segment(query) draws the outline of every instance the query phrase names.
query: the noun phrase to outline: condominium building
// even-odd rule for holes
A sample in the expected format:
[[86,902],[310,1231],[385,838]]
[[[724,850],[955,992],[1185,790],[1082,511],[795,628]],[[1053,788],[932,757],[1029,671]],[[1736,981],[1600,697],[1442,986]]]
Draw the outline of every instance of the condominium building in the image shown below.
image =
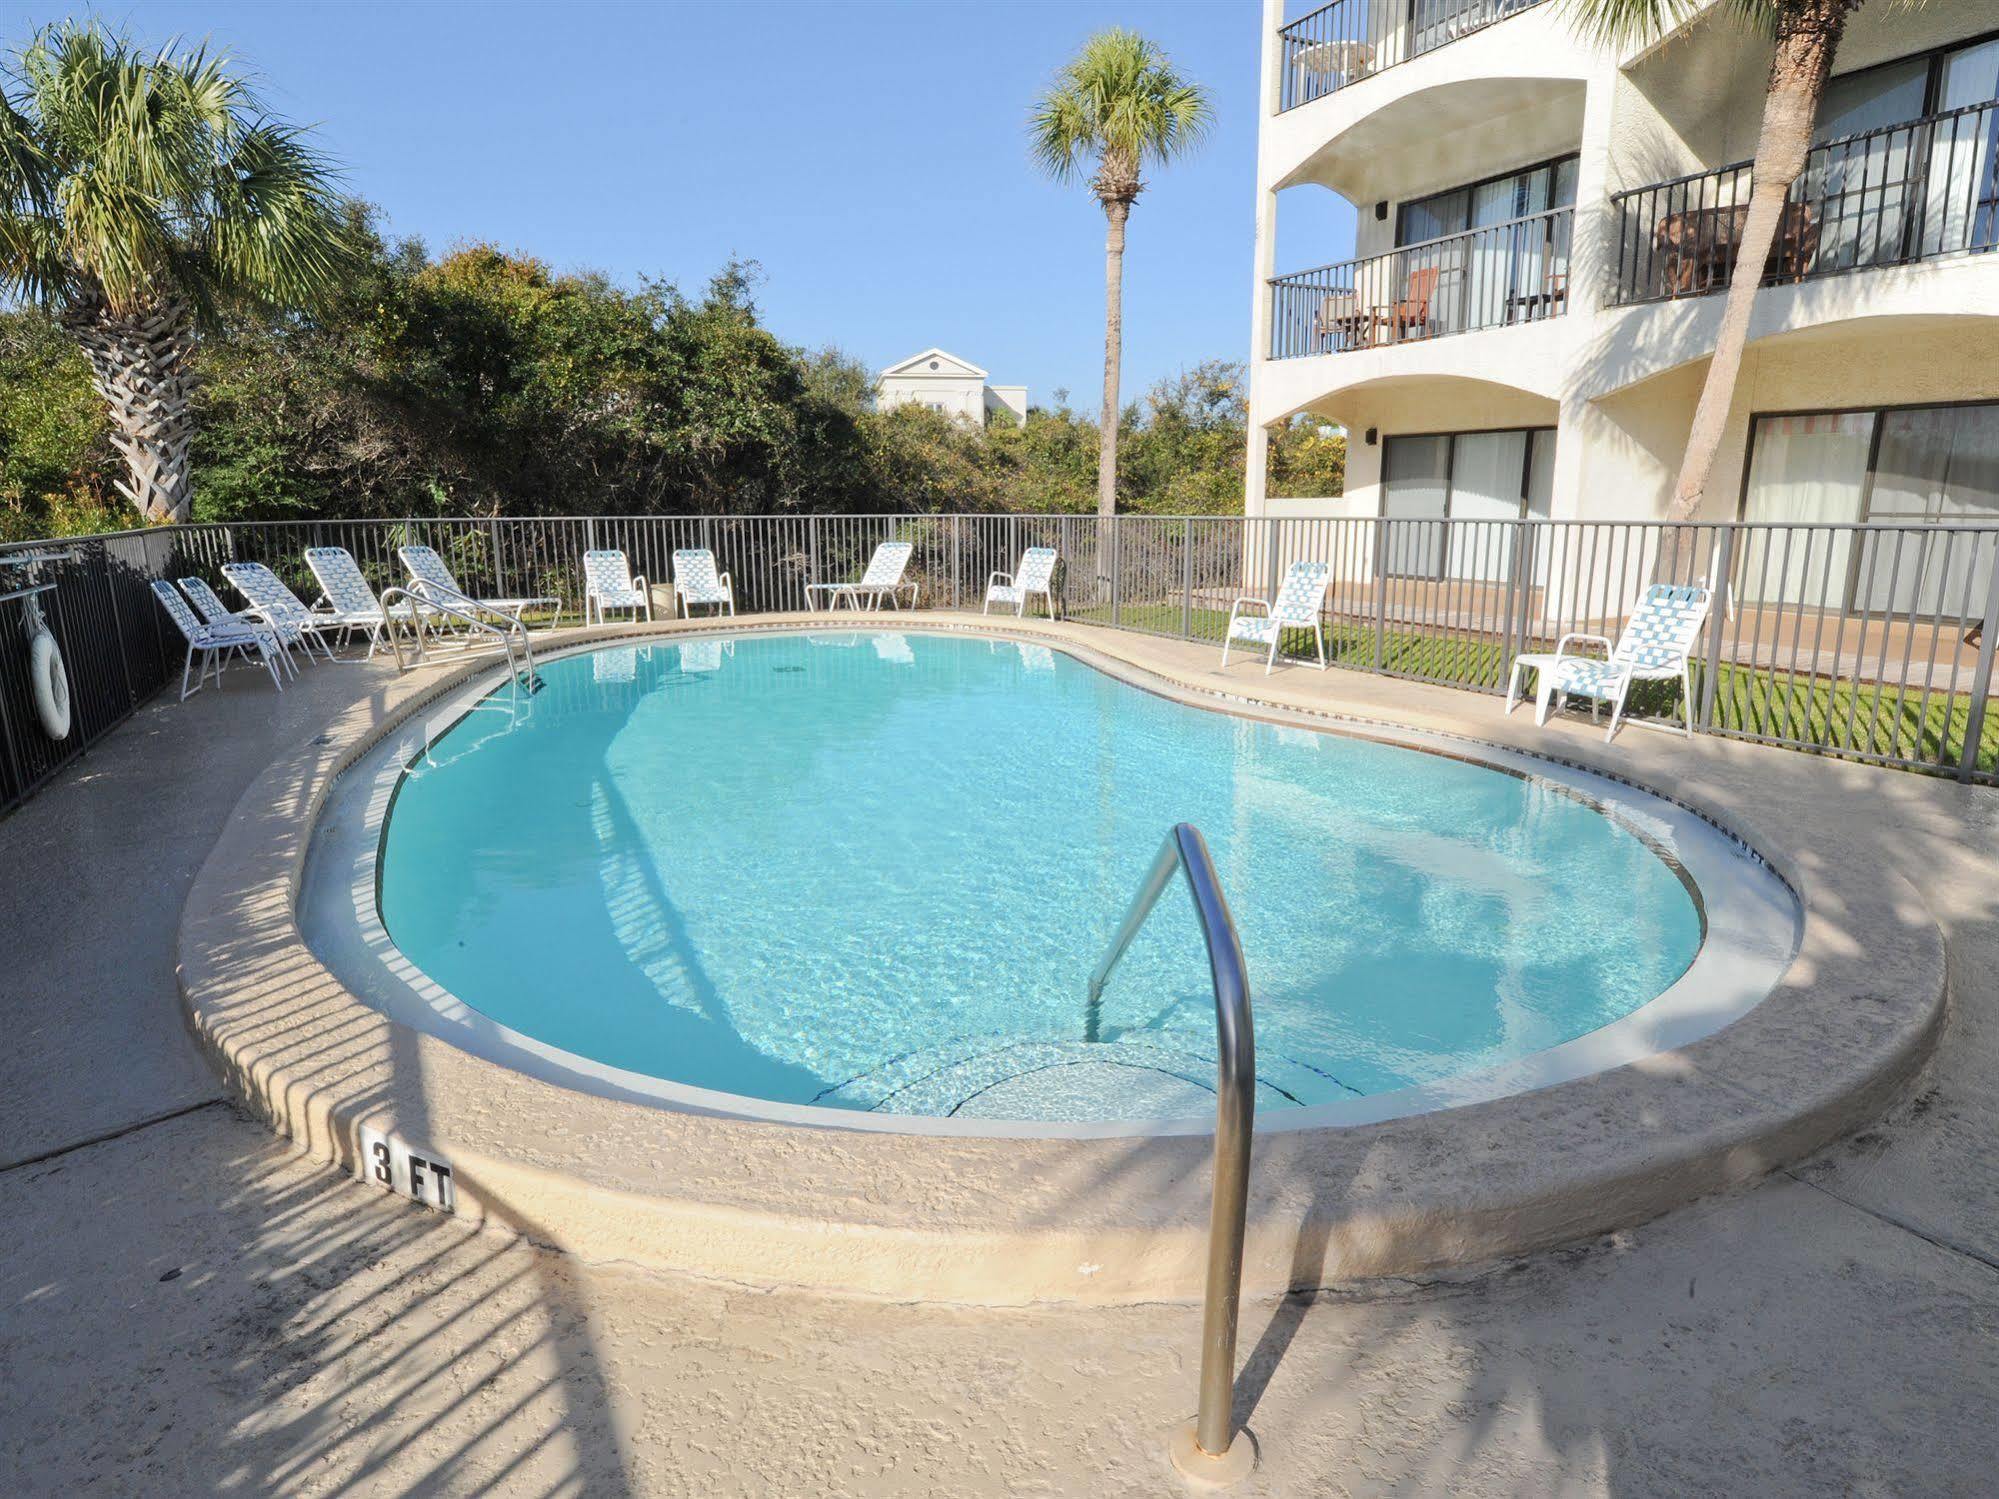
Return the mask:
[[[1613,55],[1576,32],[1562,5],[1541,0],[1341,0],[1287,20],[1283,0],[1264,0],[1247,513],[1254,515],[1657,519],[1666,510],[1714,341],[1743,220],[1772,44],[1714,5],[1662,40]],[[1759,292],[1745,362],[1703,519],[1850,521],[1888,519],[1999,520],[1999,254],[1999,14],[1990,0],[1937,0],[1917,10],[1874,0],[1853,14],[1819,115],[1818,142],[1792,195]],[[1343,424],[1350,436],[1345,494],[1307,499],[1269,497],[1263,473],[1268,428],[1303,414]],[[1340,195],[1358,216],[1353,256],[1286,238],[1280,264],[1278,228],[1287,204],[1317,191]]]

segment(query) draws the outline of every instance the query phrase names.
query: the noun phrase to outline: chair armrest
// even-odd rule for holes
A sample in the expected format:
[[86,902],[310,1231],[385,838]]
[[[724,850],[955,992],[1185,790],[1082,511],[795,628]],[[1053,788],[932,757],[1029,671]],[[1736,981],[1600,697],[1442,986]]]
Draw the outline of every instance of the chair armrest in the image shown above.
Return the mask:
[[1232,617],[1245,606],[1252,606],[1263,609],[1267,614],[1272,607],[1269,601],[1256,596],[1246,596],[1238,596],[1233,602],[1230,610]]
[[1607,657],[1614,649],[1614,644],[1608,637],[1585,632],[1569,632],[1559,637],[1554,654],[1558,659],[1567,654],[1570,641],[1601,644]]
[[996,583],[1003,579],[1010,587],[1013,581],[1013,576],[1009,571],[995,570],[989,575],[988,584],[989,589]]
[[636,575],[632,580],[632,585],[635,590],[642,592],[647,591],[649,585],[646,579],[643,575]]
[[722,572],[718,574],[718,586],[725,591],[732,593],[732,586],[731,577],[728,572]]

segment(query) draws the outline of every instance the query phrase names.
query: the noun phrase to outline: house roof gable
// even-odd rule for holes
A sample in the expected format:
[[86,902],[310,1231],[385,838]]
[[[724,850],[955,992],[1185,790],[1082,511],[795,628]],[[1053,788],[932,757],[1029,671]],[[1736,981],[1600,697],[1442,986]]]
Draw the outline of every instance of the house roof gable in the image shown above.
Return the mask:
[[[880,378],[903,375],[958,378],[969,377],[985,380],[987,371],[939,348],[933,347],[890,366],[882,371]],[[939,367],[934,370],[928,367],[934,359]]]

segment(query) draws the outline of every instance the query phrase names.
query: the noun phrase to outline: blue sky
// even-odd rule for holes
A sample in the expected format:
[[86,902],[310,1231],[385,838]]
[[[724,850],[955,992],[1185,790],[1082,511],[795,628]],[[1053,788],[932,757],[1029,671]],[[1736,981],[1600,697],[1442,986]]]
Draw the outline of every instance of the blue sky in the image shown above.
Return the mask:
[[[1248,346],[1259,14],[1255,0],[1163,0],[756,4],[267,3],[131,0],[98,12],[146,40],[208,36],[250,64],[279,113],[316,124],[357,191],[383,207],[395,232],[420,235],[434,250],[478,238],[628,281],[649,273],[695,289],[733,252],[762,262],[761,304],[770,327],[797,345],[838,344],[876,368],[936,343],[974,361],[1044,404],[1064,385],[1079,408],[1095,408],[1101,375],[1103,216],[1084,190],[1039,179],[1024,152],[1024,117],[1034,93],[1091,30],[1118,23],[1143,30],[1213,91],[1220,122],[1199,157],[1157,178],[1134,210],[1126,269],[1126,396],[1203,356],[1244,357]],[[1352,216],[1327,193],[1287,194],[1280,265],[1296,269],[1348,254]]]

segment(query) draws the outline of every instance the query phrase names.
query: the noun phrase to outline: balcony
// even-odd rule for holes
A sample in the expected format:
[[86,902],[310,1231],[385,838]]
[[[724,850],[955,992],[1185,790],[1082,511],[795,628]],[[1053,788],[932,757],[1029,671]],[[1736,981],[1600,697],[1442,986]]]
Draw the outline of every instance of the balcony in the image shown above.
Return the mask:
[[1563,208],[1273,279],[1270,359],[1285,359],[1394,345],[1454,334],[1542,320],[1566,309],[1574,209]]
[[1541,4],[1544,0],[1335,0],[1281,28],[1282,70],[1279,112],[1291,110],[1395,65],[1437,49],[1503,19]]
[[[1761,284],[1768,285],[1993,249],[1999,232],[1999,100],[1987,102],[1825,143],[1813,150],[1791,193]],[[1698,296],[1728,286],[1747,215],[1752,163],[1742,162],[1613,195],[1618,232],[1611,302],[1622,305]]]

